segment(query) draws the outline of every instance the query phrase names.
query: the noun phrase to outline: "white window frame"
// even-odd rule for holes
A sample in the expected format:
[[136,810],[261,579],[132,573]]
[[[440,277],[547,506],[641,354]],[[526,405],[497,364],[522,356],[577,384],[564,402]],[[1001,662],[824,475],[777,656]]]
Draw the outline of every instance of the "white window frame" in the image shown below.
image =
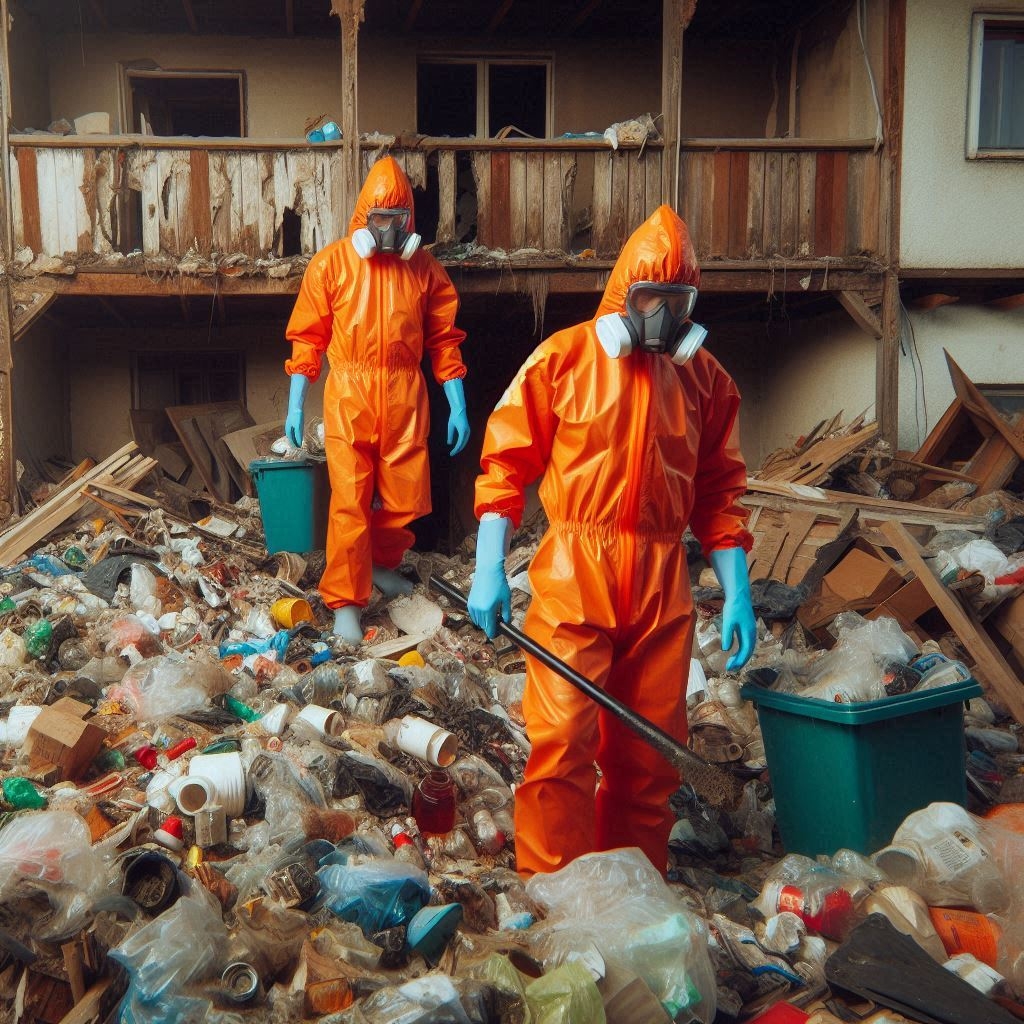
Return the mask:
[[487,122],[489,109],[489,69],[491,65],[534,65],[546,67],[545,138],[552,138],[554,119],[554,59],[552,54],[541,54],[533,53],[518,55],[503,54],[494,56],[476,54],[454,55],[450,53],[417,53],[417,63],[475,65],[477,73],[476,138],[482,140],[490,139]]
[[1024,9],[1016,13],[977,12],[973,14],[971,31],[966,146],[966,158],[971,160],[988,159],[1024,159],[1024,149],[992,148],[980,148],[978,143],[980,114],[982,65],[985,28],[987,23],[1003,22],[1016,23],[1024,26]]

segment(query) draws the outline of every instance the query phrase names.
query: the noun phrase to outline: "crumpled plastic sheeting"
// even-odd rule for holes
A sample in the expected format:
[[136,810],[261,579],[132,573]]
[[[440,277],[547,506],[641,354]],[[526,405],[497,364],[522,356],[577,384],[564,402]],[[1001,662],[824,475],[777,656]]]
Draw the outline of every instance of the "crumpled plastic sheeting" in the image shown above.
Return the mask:
[[537,927],[546,964],[552,964],[592,943],[602,956],[634,971],[645,981],[673,1018],[685,1010],[708,1024],[716,1014],[716,982],[708,950],[707,924],[687,910],[638,847],[584,855],[555,873],[534,875],[525,886],[528,895],[548,909],[549,917]]

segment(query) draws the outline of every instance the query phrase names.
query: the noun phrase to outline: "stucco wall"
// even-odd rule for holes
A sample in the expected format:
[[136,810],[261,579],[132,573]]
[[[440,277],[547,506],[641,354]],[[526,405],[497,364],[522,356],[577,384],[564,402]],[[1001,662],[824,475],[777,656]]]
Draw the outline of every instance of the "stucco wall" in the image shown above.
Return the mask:
[[[972,12],[978,5],[970,0],[908,0],[901,201],[901,262],[904,267],[985,268],[1024,266],[1024,200],[1024,164],[1019,160],[966,160],[965,151],[969,72],[969,49]],[[1024,13],[1024,0],[1003,0],[982,9]]]
[[[944,353],[946,349],[970,379],[979,384],[1024,384],[1024,308],[1011,311],[1004,311],[985,306],[963,306],[952,304],[924,312],[910,312],[910,318],[919,361],[917,391],[909,363],[901,360],[900,395],[901,445],[915,449],[940,418],[954,397]],[[922,370],[927,408],[925,412],[920,383]],[[918,410],[916,420],[914,415],[915,403]]]
[[69,455],[70,425],[66,410],[68,403],[68,376],[66,370],[64,337],[50,321],[43,319],[16,341],[13,348],[12,398],[14,422],[15,457],[27,463],[34,459],[42,461],[52,456],[65,456]]
[[[246,406],[257,423],[285,417],[289,386],[282,366],[288,350],[283,340],[283,325],[271,323],[261,327],[215,329],[209,341],[186,328],[148,331],[83,329],[75,332],[68,349],[71,450],[74,458],[103,457],[131,438],[129,411],[132,399],[131,352],[144,348],[149,351],[218,349],[245,351]],[[311,387],[305,408],[308,416],[321,415],[323,383]]]

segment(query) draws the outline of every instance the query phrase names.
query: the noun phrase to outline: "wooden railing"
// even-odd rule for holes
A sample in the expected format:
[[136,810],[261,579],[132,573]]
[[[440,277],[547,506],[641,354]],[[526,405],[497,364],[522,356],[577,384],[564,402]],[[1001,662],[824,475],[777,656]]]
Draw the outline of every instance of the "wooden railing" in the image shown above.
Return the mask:
[[[250,260],[310,255],[347,231],[350,207],[343,193],[340,146],[272,141],[158,139],[150,137],[19,137],[12,138],[12,194],[16,247],[40,256],[114,263],[131,252],[165,260],[207,260],[240,254]],[[600,259],[613,259],[630,233],[666,197],[661,144],[612,151],[602,140],[484,140],[420,139],[415,146],[363,144],[363,170],[387,150],[403,165],[416,191],[418,229],[442,257],[472,243],[488,251],[503,250],[512,264],[534,261],[538,252],[559,255],[586,251]],[[701,257],[744,259],[841,257],[878,254],[880,157],[866,145],[760,141],[749,142],[686,142],[680,156],[679,205]]]
[[874,142],[824,142],[788,140],[689,140],[683,143],[680,162],[680,213],[688,223],[699,257],[762,260],[779,258],[804,259],[881,255],[882,215],[881,189],[882,153],[873,151]]

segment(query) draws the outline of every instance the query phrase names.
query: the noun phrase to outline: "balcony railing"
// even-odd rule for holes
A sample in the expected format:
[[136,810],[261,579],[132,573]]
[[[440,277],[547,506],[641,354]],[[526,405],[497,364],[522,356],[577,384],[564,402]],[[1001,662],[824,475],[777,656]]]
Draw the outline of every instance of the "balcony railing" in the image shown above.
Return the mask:
[[[224,261],[245,264],[308,255],[347,232],[351,204],[343,194],[340,146],[273,141],[156,139],[151,137],[67,137],[15,136],[12,140],[12,198],[16,247],[35,255],[103,266],[140,252],[146,262]],[[613,259],[630,232],[664,199],[662,145],[612,150],[603,142],[587,140],[462,140],[421,138],[413,145],[363,143],[363,170],[387,150],[404,166],[416,191],[418,228],[442,259],[494,259],[498,249],[513,266],[547,260]],[[864,144],[756,142],[687,142],[680,153],[679,203],[701,257],[743,260],[878,255],[881,157]]]

